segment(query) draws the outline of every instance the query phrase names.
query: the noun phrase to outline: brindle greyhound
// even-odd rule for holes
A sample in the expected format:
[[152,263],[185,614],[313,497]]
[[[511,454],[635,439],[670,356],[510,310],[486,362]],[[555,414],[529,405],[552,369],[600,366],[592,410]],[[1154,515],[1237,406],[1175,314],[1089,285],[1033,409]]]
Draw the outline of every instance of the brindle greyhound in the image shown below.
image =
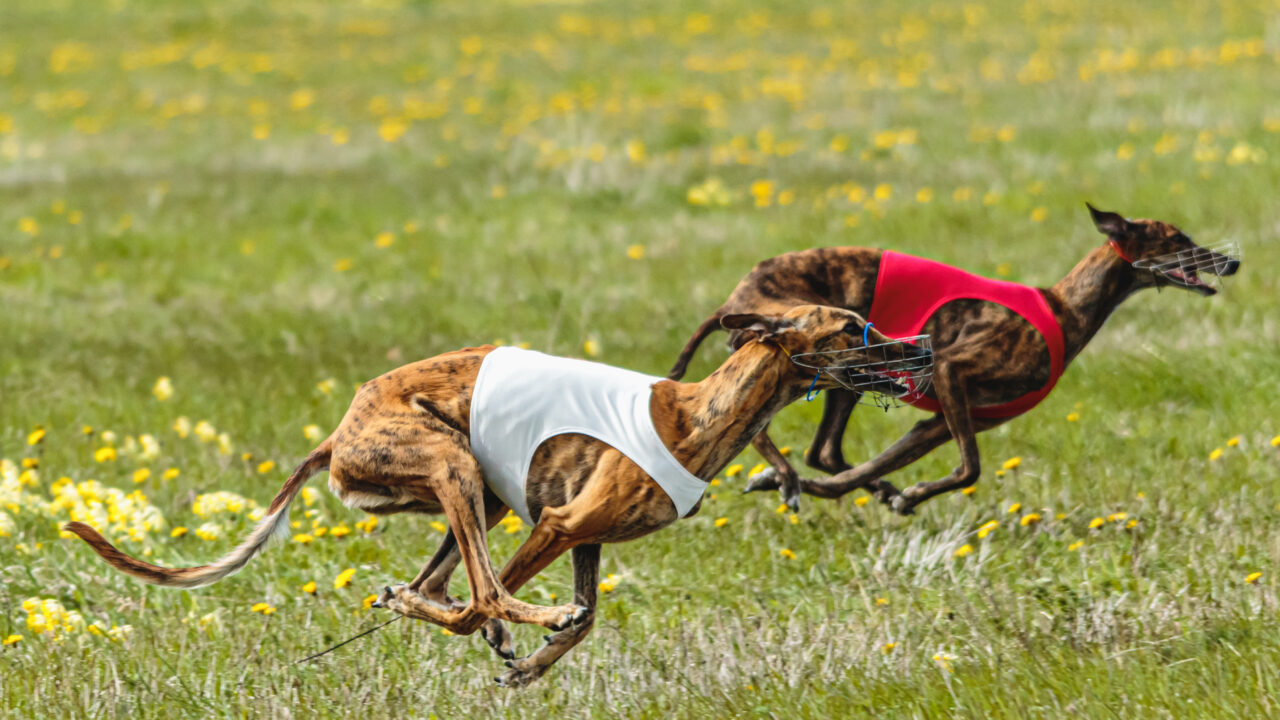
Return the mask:
[[[927,393],[941,412],[918,423],[884,453],[853,468],[844,460],[841,445],[844,429],[860,395],[842,388],[827,390],[822,420],[805,460],[810,467],[833,474],[826,478],[800,478],[764,432],[752,443],[773,467],[749,481],[747,492],[782,488],[784,499],[795,509],[799,492],[831,499],[864,487],[901,514],[910,514],[916,505],[936,495],[974,484],[981,473],[975,433],[996,427],[1028,407],[1004,417],[974,417],[974,411],[1013,400],[1050,386],[1052,360],[1046,339],[1026,319],[997,303],[959,298],[938,308],[922,326],[931,337],[935,358],[932,386]],[[1170,285],[1208,296],[1217,292],[1198,277],[1195,268],[1136,269],[1139,264],[1176,253],[1195,252],[1201,269],[1220,276],[1236,273],[1239,261],[1200,247],[1174,225],[1156,220],[1132,220],[1087,205],[1097,228],[1109,241],[1091,251],[1066,277],[1052,287],[1038,290],[1060,329],[1058,372],[1076,357],[1119,303],[1140,289]],[[776,314],[798,304],[822,304],[850,309],[874,321],[871,310],[884,250],[842,246],[794,252],[761,262],[740,282],[726,302],[701,325],[682,352],[668,377],[679,380],[700,342],[716,329],[720,316],[745,312]],[[935,482],[921,482],[901,492],[883,477],[914,462],[950,439],[956,439],[962,462],[948,477]],[[742,341],[731,333],[731,347]]]
[[[407,365],[362,385],[338,428],[296,468],[269,506],[268,514],[242,544],[212,565],[167,570],[123,554],[87,524],[66,525],[115,569],[156,585],[189,588],[213,583],[242,568],[280,529],[288,530],[288,507],[310,476],[328,467],[330,487],[345,504],[379,514],[410,512],[445,513],[451,527],[444,544],[413,582],[384,590],[378,604],[410,617],[427,620],[462,635],[486,626],[485,636],[511,668],[498,682],[518,686],[540,677],[551,664],[584,638],[593,623],[601,543],[632,540],[677,521],[675,505],[654,480],[617,449],[584,434],[561,434],[538,446],[529,469],[526,496],[536,526],[499,575],[492,568],[484,535],[508,509],[488,488],[470,444],[470,405],[479,367],[492,346],[464,349]],[[875,330],[864,336],[865,321],[850,310],[806,305],[772,316],[753,314],[726,315],[718,321],[741,337],[740,348],[709,378],[691,385],[663,379],[653,385],[649,411],[661,442],[686,470],[707,482],[758,435],[776,412],[805,393],[810,377],[790,361],[790,355],[807,352],[849,350],[856,356],[865,341],[893,342]],[[573,551],[575,602],[555,607],[537,606],[516,600],[512,594],[568,549]],[[529,657],[515,659],[503,621],[537,624],[557,632]],[[470,605],[447,596],[448,579],[460,558],[465,562],[471,596]],[[893,346],[898,360],[922,357],[928,353],[905,343]],[[818,387],[835,387],[824,375]]]

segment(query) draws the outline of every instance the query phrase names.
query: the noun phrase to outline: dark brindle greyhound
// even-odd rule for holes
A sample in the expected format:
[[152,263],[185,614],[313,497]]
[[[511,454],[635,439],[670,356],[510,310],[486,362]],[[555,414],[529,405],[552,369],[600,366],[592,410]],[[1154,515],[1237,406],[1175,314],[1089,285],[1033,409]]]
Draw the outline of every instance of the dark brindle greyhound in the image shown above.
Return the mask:
[[[864,487],[901,514],[910,514],[916,505],[939,494],[974,484],[981,473],[976,433],[995,427],[1035,406],[1121,302],[1138,290],[1169,285],[1208,296],[1217,292],[1197,274],[1230,275],[1238,270],[1239,260],[1199,246],[1172,224],[1154,220],[1132,220],[1088,206],[1095,226],[1109,241],[1091,251],[1068,275],[1051,288],[1037,289],[970,276],[930,262],[877,249],[850,247],[813,249],[786,254],[761,262],[739,283],[727,301],[700,326],[681,354],[668,377],[681,378],[694,351],[726,315],[747,312],[776,314],[797,304],[824,304],[854,310],[893,338],[922,331],[931,335],[935,359],[932,387],[907,402],[935,412],[880,455],[853,468],[844,460],[840,441],[859,394],[839,387],[827,391],[821,424],[805,459],[809,466],[834,475],[826,478],[800,478],[763,431],[752,443],[773,467],[750,480],[746,492],[781,488],[786,501],[795,509],[799,492],[831,499]],[[901,492],[883,477],[912,463],[953,437],[960,448],[961,465],[940,481],[921,482]],[[981,287],[992,293],[986,301],[966,292],[965,287]],[[887,267],[892,269],[894,291],[883,297]],[[917,318],[904,317],[901,305],[917,306]],[[896,332],[884,325],[882,316],[903,329]],[[735,333],[730,336],[731,347],[743,342]]]

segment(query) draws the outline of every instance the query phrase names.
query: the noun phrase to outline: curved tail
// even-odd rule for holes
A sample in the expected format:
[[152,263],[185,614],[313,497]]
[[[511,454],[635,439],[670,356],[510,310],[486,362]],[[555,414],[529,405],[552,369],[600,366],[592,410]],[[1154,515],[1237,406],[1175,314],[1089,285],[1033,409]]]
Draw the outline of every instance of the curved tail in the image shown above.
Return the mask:
[[89,525],[78,522],[67,523],[64,528],[80,537],[105,561],[117,570],[151,584],[168,587],[193,588],[214,583],[238,571],[266,546],[275,534],[288,532],[288,507],[310,477],[327,466],[330,459],[330,443],[327,439],[296,468],[270,504],[267,514],[244,541],[228,554],[209,565],[183,568],[164,568],[141,561],[120,551]]
[[713,332],[720,329],[721,311],[717,310],[700,325],[681,352],[674,366],[668,374],[668,379],[675,380],[681,379],[686,372],[689,363],[693,355],[701,343]]

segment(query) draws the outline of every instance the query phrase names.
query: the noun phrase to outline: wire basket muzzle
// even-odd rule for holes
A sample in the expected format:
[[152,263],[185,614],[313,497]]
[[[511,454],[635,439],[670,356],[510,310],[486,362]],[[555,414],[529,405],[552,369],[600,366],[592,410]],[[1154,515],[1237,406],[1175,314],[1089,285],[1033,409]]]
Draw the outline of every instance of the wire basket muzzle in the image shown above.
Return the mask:
[[827,376],[844,388],[860,393],[869,393],[891,400],[900,399],[906,401],[922,396],[930,385],[933,372],[933,356],[930,335],[918,335],[900,338],[891,342],[832,351],[813,352],[793,355],[791,360],[798,366]]
[[1229,274],[1233,263],[1238,264],[1241,254],[1241,247],[1236,241],[1209,247],[1195,247],[1175,253],[1140,259],[1132,263],[1134,268],[1149,271],[1183,285],[1194,286],[1198,285],[1216,288],[1222,284],[1221,279]]

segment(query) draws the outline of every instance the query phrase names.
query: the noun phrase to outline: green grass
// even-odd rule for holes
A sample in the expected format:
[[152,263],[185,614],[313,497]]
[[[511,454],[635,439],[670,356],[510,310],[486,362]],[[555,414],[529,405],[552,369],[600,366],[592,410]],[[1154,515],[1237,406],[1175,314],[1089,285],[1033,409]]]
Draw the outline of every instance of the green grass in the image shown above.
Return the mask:
[[[197,494],[229,489],[264,505],[311,446],[302,428],[335,426],[356,384],[406,361],[496,339],[579,356],[593,340],[604,362],[664,374],[688,335],[756,261],[791,249],[842,244],[894,247],[1034,284],[1051,284],[1099,241],[1081,203],[1174,222],[1207,246],[1230,239],[1245,245],[1245,266],[1218,298],[1146,291],[1123,305],[1039,409],[979,438],[986,465],[975,495],[941,497],[904,519],[873,505],[806,499],[798,524],[775,512],[777,497],[738,495],[741,476],[717,486],[698,516],[639,542],[605,548],[602,572],[618,575],[593,634],[535,686],[515,692],[492,685],[502,666],[479,638],[448,637],[424,623],[400,622],[308,666],[290,665],[382,618],[360,602],[387,582],[414,576],[441,536],[426,517],[390,517],[373,532],[276,546],[231,580],[193,593],[152,589],[110,572],[82,545],[57,536],[68,515],[26,501],[3,508],[15,529],[0,541],[0,637],[24,636],[0,650],[0,706],[8,717],[749,717],[1065,717],[1278,717],[1280,448],[1276,243],[1280,222],[1280,59],[1274,10],[1247,3],[880,4],[747,2],[694,8],[668,0],[639,4],[17,0],[0,9],[0,452],[15,465],[3,491],[13,495],[22,458],[39,458],[38,499],[62,477],[145,493],[167,524],[126,548],[172,566],[214,559],[252,524],[242,515],[195,516]],[[76,631],[58,641],[29,631],[23,602],[54,598],[89,621],[134,628],[122,643]],[[887,448],[920,414],[858,410],[844,448],[856,460]],[[774,438],[800,451],[809,441],[821,407],[799,403],[779,416]],[[536,603],[571,592],[567,557],[520,593]],[[363,520],[323,492],[298,531]],[[898,484],[940,478],[957,462],[949,446],[896,476]],[[231,453],[170,429],[180,415],[227,432]],[[719,341],[705,345],[690,376],[700,377],[726,356]],[[490,547],[501,562],[526,534],[494,530]],[[159,455],[145,460],[124,447],[144,433],[159,440]],[[724,204],[690,202],[690,191],[715,178]],[[117,461],[94,462],[106,430],[116,434]],[[209,519],[221,523],[223,539],[203,541],[193,531]],[[175,395],[161,403],[150,392],[158,377],[171,377]],[[542,631],[518,628],[521,648],[536,647]],[[344,568],[357,570],[350,588],[332,587]],[[995,518],[1001,527],[980,541],[975,530]],[[997,477],[1001,462],[1017,455],[1022,466]],[[1091,531],[1091,519],[1127,514]]]

